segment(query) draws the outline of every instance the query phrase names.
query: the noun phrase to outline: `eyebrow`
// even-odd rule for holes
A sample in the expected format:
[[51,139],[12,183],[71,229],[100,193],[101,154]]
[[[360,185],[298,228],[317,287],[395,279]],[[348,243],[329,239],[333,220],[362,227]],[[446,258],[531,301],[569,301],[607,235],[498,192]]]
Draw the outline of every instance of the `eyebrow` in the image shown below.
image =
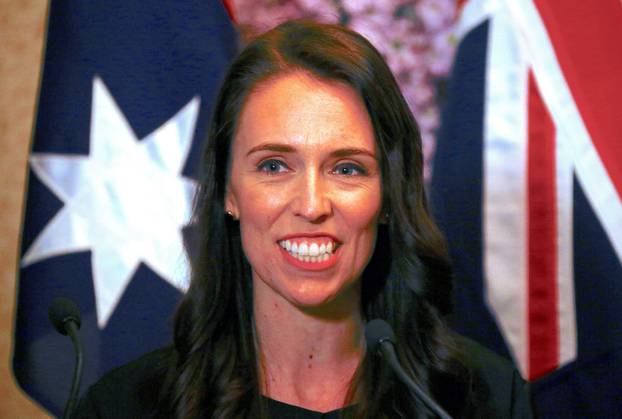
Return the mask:
[[344,149],[339,149],[332,152],[331,151],[331,156],[336,157],[346,157],[354,155],[366,155],[371,157],[375,159],[376,158],[375,153],[373,153],[365,149],[359,148],[342,148]]
[[289,145],[276,143],[265,143],[254,147],[249,150],[246,155],[248,156],[256,152],[263,151],[270,151],[287,153],[288,152],[294,152],[295,148]]
[[[287,153],[295,152],[296,148],[292,146],[284,144],[276,143],[265,143],[254,147],[249,150],[246,155],[248,156],[254,153],[261,151],[269,151]],[[346,157],[354,155],[366,155],[376,159],[375,153],[370,152],[366,149],[353,147],[347,147],[335,150],[330,153],[331,157]]]

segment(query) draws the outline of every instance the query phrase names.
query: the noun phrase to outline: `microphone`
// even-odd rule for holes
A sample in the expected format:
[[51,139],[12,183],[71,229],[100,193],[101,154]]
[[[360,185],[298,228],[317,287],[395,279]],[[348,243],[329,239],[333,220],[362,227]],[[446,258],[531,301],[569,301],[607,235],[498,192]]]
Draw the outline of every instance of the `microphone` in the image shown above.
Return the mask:
[[451,416],[448,414],[413,381],[404,370],[400,364],[396,354],[394,346],[395,336],[391,326],[385,321],[381,319],[374,319],[367,324],[365,328],[365,334],[367,347],[370,351],[378,354],[386,361],[400,380],[404,384],[410,389],[412,394],[423,403],[425,407],[442,419],[451,419]]
[[69,398],[66,403],[63,415],[63,419],[69,419],[72,415],[74,410],[78,395],[82,373],[83,359],[82,346],[78,334],[78,330],[81,325],[81,316],[78,308],[74,302],[66,298],[59,297],[53,301],[48,310],[48,316],[55,329],[63,335],[69,335],[72,341],[76,355],[76,364],[74,371]]

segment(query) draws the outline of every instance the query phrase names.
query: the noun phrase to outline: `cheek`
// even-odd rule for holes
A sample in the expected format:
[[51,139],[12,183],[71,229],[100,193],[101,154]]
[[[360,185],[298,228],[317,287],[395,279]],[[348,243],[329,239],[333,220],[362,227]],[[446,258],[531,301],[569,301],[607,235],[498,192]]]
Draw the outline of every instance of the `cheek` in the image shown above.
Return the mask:
[[265,245],[271,243],[275,233],[271,229],[275,221],[284,208],[285,202],[282,195],[279,191],[268,191],[259,186],[252,187],[244,187],[243,193],[238,193],[239,216],[241,236],[244,252],[251,263],[263,260],[262,254],[270,248]]
[[378,222],[380,216],[381,206],[380,187],[365,189],[349,193],[343,194],[339,197],[340,205],[343,214],[355,230],[364,231],[368,229],[374,229]]
[[262,213],[256,212],[254,217],[240,217],[240,229],[242,248],[244,255],[254,271],[260,274],[261,277],[266,277],[273,269],[274,260],[271,257],[274,247],[268,229],[265,216],[262,219]]
[[286,202],[283,191],[276,188],[259,185],[247,185],[239,191],[238,196],[239,209],[241,222],[259,226],[268,223],[276,217],[282,210]]
[[378,222],[380,215],[381,207],[380,188],[375,189],[359,191],[348,196],[344,196],[341,205],[341,209],[343,220],[348,226],[349,233],[353,240],[355,255],[355,261],[357,266],[366,264],[371,257],[374,247],[376,238]]

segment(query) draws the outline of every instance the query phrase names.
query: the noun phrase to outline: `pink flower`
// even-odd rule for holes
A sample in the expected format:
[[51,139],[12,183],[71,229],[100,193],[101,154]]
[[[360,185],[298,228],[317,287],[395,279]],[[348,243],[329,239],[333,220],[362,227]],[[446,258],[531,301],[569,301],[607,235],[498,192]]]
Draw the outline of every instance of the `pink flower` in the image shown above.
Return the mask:
[[339,11],[333,0],[297,0],[296,2],[301,12],[301,17],[309,17],[324,22],[330,22],[335,23],[339,21]]
[[424,25],[427,31],[433,31],[442,30],[453,23],[455,12],[455,6],[451,1],[445,0],[419,0],[415,6],[415,12]]
[[277,2],[270,2],[270,6],[264,5],[258,7],[257,2],[252,0],[235,0],[234,5],[234,9],[236,16],[237,23],[242,26],[247,27],[255,33],[260,33],[285,21],[298,16],[298,8],[295,3],[287,1]]
[[435,36],[431,38],[431,46],[428,59],[429,59],[429,66],[430,72],[436,76],[444,76],[450,71],[454,56],[455,44],[451,30],[446,30],[436,34]]
[[392,14],[401,2],[398,0],[342,0],[341,4],[346,12],[352,15],[374,14],[379,13],[388,14]]
[[385,31],[380,30],[383,26],[380,25],[372,19],[363,18],[358,16],[353,16],[349,23],[349,27],[362,35],[369,40],[372,44],[377,49],[386,57],[390,50],[391,49],[390,40],[386,35]]

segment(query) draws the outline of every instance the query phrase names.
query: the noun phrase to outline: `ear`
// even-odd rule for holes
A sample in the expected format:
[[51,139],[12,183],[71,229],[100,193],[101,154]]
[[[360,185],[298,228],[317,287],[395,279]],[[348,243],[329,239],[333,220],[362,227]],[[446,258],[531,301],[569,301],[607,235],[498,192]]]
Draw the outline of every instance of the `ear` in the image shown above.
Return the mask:
[[237,220],[239,217],[239,209],[236,196],[231,190],[231,187],[227,186],[225,198],[225,212],[230,215],[233,219]]

